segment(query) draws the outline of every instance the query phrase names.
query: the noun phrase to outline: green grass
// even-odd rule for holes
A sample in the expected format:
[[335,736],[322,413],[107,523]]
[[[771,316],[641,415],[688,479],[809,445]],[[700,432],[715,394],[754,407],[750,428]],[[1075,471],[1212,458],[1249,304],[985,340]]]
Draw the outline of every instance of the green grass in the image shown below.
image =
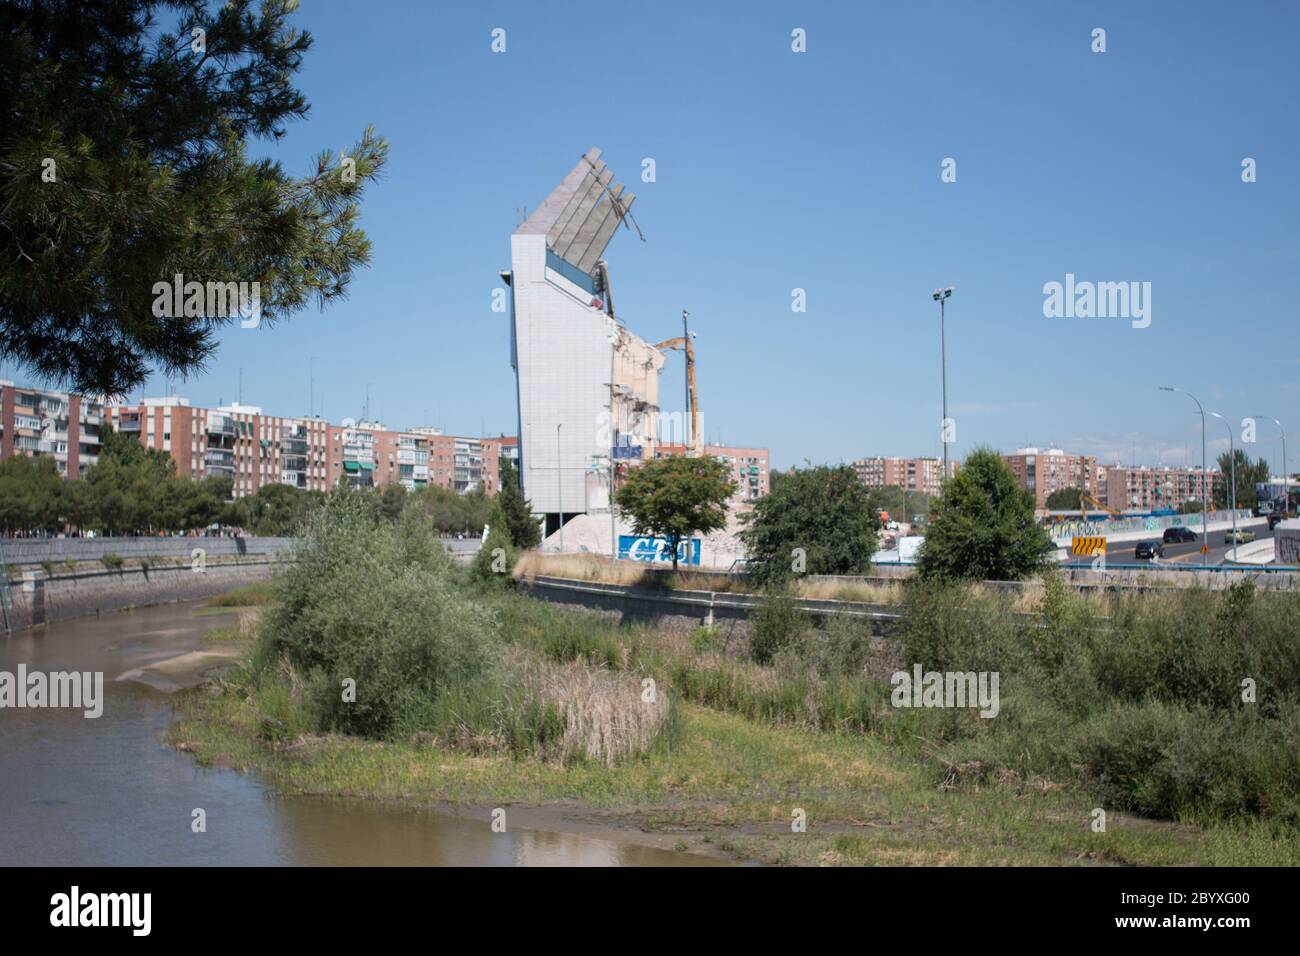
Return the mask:
[[[586,811],[614,824],[678,835],[689,850],[723,849],[739,857],[791,865],[1300,865],[1300,831],[1286,819],[1262,816],[1218,819],[1207,813],[1199,826],[1129,815],[1100,800],[1099,788],[1073,774],[1043,775],[1014,748],[1039,739],[1048,750],[1077,732],[1099,743],[1128,740],[1132,732],[1082,723],[1078,729],[1036,697],[1034,707],[1015,714],[1004,737],[967,713],[891,709],[879,681],[860,673],[836,673],[841,664],[821,656],[811,669],[791,654],[768,668],[718,652],[716,634],[677,635],[645,626],[617,627],[599,617],[508,594],[478,595],[496,614],[501,636],[527,654],[559,663],[577,661],[652,678],[678,700],[672,732],[659,747],[610,767],[592,760],[551,760],[523,748],[486,752],[427,737],[373,741],[335,734],[312,735],[280,685],[239,689],[238,679],[220,696],[196,691],[181,696],[171,740],[187,745],[201,762],[253,769],[282,792],[422,803],[557,805],[570,814]],[[1107,831],[1092,832],[1092,810],[1107,806]],[[791,832],[792,812],[806,813],[808,832]],[[962,618],[978,636],[989,621]],[[998,631],[977,647],[1005,637]]]
[[273,585],[269,582],[241,586],[209,599],[208,606],[214,608],[229,608],[267,605],[271,602],[273,595]]
[[[680,707],[680,740],[673,748],[610,768],[596,763],[563,764],[504,755],[475,755],[452,749],[333,736],[305,738],[289,750],[282,745],[295,733],[288,708],[256,710],[237,698],[190,692],[181,699],[170,739],[185,743],[203,763],[256,769],[275,789],[292,794],[340,795],[401,802],[561,804],[570,809],[575,801],[606,814],[613,810],[627,825],[680,834],[691,849],[703,849],[706,843],[728,846],[739,856],[776,863],[1042,865],[1106,862],[1151,865],[1295,865],[1300,859],[1296,837],[1281,838],[1258,825],[1197,830],[1112,814],[1106,833],[1092,833],[1089,801],[1059,792],[1038,793],[992,788],[971,792],[937,790],[928,776],[870,738],[769,726],[690,704]],[[808,832],[795,835],[789,825],[796,807],[807,814]]]

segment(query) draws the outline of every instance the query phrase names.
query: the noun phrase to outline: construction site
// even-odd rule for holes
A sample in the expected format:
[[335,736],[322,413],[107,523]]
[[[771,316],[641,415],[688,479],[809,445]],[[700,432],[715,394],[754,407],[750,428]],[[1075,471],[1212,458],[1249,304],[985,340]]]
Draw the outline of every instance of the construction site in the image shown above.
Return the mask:
[[[680,453],[696,457],[715,452],[705,446],[700,420],[696,354],[687,311],[681,312],[682,335],[656,342],[635,333],[615,308],[610,268],[604,253],[620,227],[644,240],[631,211],[636,196],[619,182],[595,146],[587,151],[511,236],[511,268],[500,273],[510,288],[510,357],[517,384],[519,468],[524,494],[544,528],[544,550],[593,553],[650,560],[645,551],[654,543],[634,539],[630,524],[617,515],[613,503],[621,475],[645,461]],[[749,510],[745,500],[760,497],[768,479],[765,450],[760,463],[754,455],[737,464],[735,454],[729,457],[738,478],[739,498],[730,510],[728,527],[689,544],[688,563],[727,568],[744,555],[736,536],[739,515]],[[680,354],[685,361],[686,409],[682,416],[661,413],[660,378],[668,353]]]

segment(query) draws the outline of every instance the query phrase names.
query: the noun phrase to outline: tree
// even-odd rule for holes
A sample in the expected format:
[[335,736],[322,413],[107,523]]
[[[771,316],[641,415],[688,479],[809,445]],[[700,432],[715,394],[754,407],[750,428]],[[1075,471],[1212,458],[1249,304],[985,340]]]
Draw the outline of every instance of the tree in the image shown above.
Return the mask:
[[726,503],[737,487],[724,463],[709,457],[674,457],[648,461],[630,470],[624,484],[617,492],[617,503],[632,520],[634,534],[666,538],[672,550],[673,570],[677,570],[679,543],[697,533],[707,533],[724,527],[726,519]]
[[515,553],[510,534],[507,517],[498,495],[491,506],[487,524],[487,535],[473,561],[471,570],[474,577],[487,583],[505,585],[511,581],[510,572],[515,564]]
[[[345,294],[354,271],[370,259],[370,243],[357,224],[360,194],[385,163],[388,145],[369,128],[346,155],[319,154],[305,177],[290,176],[278,162],[246,155],[251,141],[281,138],[288,121],[305,117],[309,104],[291,83],[313,38],[288,22],[298,0],[39,0],[0,4],[0,303],[0,358],[17,360],[47,380],[66,382],[76,391],[118,395],[142,383],[154,365],[172,375],[200,369],[216,348],[217,329],[243,315],[228,298],[233,287],[256,297],[255,322],[268,325],[315,302],[321,307]],[[167,294],[180,275],[184,302]]]
[[870,500],[873,513],[887,512],[893,519],[910,522],[913,515],[928,515],[932,497],[924,491],[907,489],[897,486],[884,486],[869,489]]
[[1051,492],[1046,499],[1046,509],[1058,511],[1072,510],[1076,511],[1081,507],[1082,491],[1078,488],[1064,488]]
[[507,459],[502,462],[501,487],[497,497],[513,547],[519,550],[525,550],[537,547],[542,539],[538,522],[534,519],[530,503],[523,497],[518,474],[513,462]]
[[17,453],[0,462],[0,527],[9,532],[58,531],[66,502],[64,482],[59,476],[55,460],[47,456],[31,457]]
[[743,519],[747,523],[740,536],[747,548],[755,576],[764,581],[782,579],[795,570],[796,549],[802,549],[802,570],[814,574],[849,574],[866,572],[875,549],[880,524],[870,491],[858,479],[851,465],[821,466],[786,471],[767,496],[756,503],[752,512]]
[[1236,496],[1236,508],[1241,509],[1254,509],[1257,502],[1256,484],[1268,482],[1270,475],[1269,465],[1263,456],[1253,461],[1241,448],[1235,448],[1230,452],[1221,453],[1217,459],[1221,479],[1212,482],[1213,498],[1216,509],[1226,509],[1231,507],[1230,491],[1233,467],[1235,458]]
[[402,514],[408,495],[407,489],[399,482],[394,481],[387,484],[381,489],[375,492],[374,502],[380,517],[389,521],[396,521]]
[[980,448],[968,456],[955,476],[949,479],[932,507],[929,526],[920,554],[918,571],[923,578],[994,580],[1018,580],[1044,567],[1053,545],[1045,530],[1035,521],[1035,499],[1019,482],[1000,454],[988,448]]
[[252,534],[263,536],[282,536],[293,535],[301,528],[309,512],[320,505],[324,498],[324,492],[310,491],[283,484],[274,483],[261,486],[256,494],[240,500],[246,507],[246,516],[242,522]]

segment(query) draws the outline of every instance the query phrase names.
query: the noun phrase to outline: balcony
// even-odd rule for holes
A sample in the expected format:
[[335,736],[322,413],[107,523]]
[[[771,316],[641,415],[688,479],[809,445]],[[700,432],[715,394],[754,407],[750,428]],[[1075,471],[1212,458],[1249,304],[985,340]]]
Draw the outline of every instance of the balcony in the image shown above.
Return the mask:
[[235,422],[227,416],[221,415],[209,415],[207,421],[206,430],[209,435],[234,436],[236,432]]
[[123,415],[118,417],[117,422],[117,429],[122,432],[138,433],[141,429],[141,419],[139,415]]
[[228,472],[233,475],[235,462],[233,451],[219,450],[209,448],[204,455],[204,464],[209,472]]

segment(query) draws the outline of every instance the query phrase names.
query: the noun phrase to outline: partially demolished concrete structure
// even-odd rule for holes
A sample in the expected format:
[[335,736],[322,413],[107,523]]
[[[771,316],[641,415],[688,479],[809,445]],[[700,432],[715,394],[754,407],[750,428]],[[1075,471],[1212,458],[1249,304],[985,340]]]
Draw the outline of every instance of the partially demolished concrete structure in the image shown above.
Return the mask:
[[612,185],[614,176],[595,147],[586,153],[538,208],[516,229],[511,240],[511,271],[503,274],[511,288],[511,359],[517,379],[521,479],[535,513],[545,514],[547,534],[559,528],[559,517],[608,510],[614,464],[622,459],[652,458],[657,427],[659,375],[664,363],[664,354],[626,328],[613,310],[609,271],[602,255],[620,225],[626,226],[634,196],[622,184]]

